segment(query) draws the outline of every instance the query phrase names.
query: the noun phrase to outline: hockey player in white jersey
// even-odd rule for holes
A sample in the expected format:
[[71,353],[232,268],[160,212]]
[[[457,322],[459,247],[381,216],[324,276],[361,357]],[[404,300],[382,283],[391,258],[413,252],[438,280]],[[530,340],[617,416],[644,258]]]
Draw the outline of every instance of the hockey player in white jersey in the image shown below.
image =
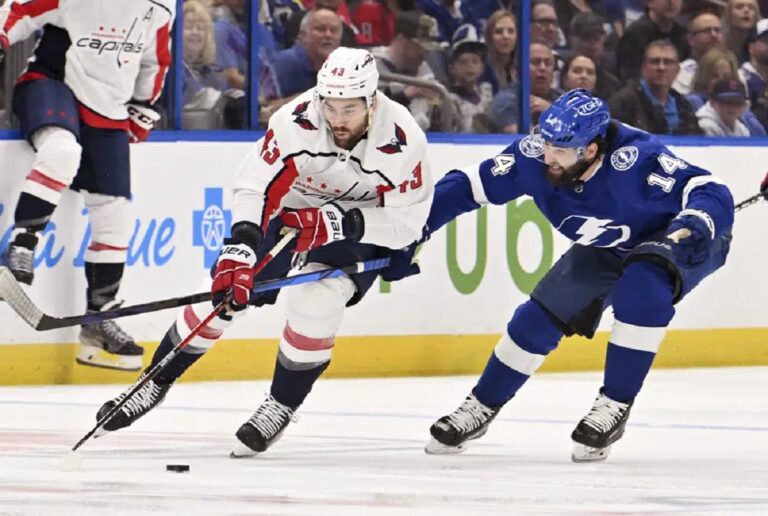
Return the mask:
[[[234,317],[242,315],[250,303],[258,306],[275,303],[277,292],[251,295],[254,263],[272,248],[284,226],[298,230],[293,252],[278,254],[263,270],[263,279],[285,276],[290,271],[292,258],[304,253],[308,270],[347,265],[357,261],[385,257],[420,237],[434,192],[426,157],[426,137],[406,109],[377,91],[378,71],[369,51],[342,47],[334,51],[318,73],[317,86],[289,102],[271,117],[267,131],[241,165],[235,181],[231,238],[226,239],[215,268],[211,289],[215,305],[231,292],[230,313],[205,326],[161,373],[143,387],[103,428],[109,432],[129,425],[161,402],[176,379],[211,347]],[[330,361],[335,336],[346,308],[360,301],[379,274],[375,271],[291,287],[287,291],[287,319],[280,341],[270,395],[236,433],[239,443],[232,455],[237,458],[265,451],[283,432]],[[152,361],[154,366],[212,310],[208,303],[186,307],[165,335]],[[100,418],[119,401],[120,397],[103,404],[96,417]]]
[[[80,191],[89,211],[91,237],[85,256],[88,311],[110,310],[121,304],[116,298],[122,277],[133,224],[128,202],[131,198],[129,143],[143,141],[160,116],[151,106],[160,95],[170,60],[170,33],[175,11],[175,0],[134,0],[126,2],[95,0],[12,0],[0,8],[0,61],[11,45],[41,30],[41,36],[26,69],[17,80],[13,95],[13,111],[19,119],[23,134],[35,151],[34,163],[24,182],[16,208],[11,242],[3,254],[3,262],[21,283],[31,284],[34,276],[33,257],[39,234],[46,226],[67,187]],[[112,320],[81,327],[77,361],[84,364],[127,370],[140,370],[143,349]]]

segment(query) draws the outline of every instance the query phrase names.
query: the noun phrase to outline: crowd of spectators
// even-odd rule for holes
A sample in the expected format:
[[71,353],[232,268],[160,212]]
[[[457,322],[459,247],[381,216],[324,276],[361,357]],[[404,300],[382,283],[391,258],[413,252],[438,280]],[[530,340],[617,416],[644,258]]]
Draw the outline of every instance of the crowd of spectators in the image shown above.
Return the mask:
[[[760,16],[768,0],[531,0],[530,41],[528,51],[529,97],[527,103],[533,125],[538,117],[563,90],[583,88],[608,101],[615,118],[657,134],[737,136],[765,136],[768,125],[768,20]],[[520,128],[519,31],[516,0],[263,0],[249,3],[259,7],[257,32],[253,34],[258,52],[258,97],[262,124],[281,106],[315,84],[315,74],[329,53],[340,45],[370,48],[382,75],[381,89],[408,108],[424,130],[478,133],[516,133]],[[184,126],[188,128],[243,127],[249,74],[246,0],[185,0],[183,14]]]

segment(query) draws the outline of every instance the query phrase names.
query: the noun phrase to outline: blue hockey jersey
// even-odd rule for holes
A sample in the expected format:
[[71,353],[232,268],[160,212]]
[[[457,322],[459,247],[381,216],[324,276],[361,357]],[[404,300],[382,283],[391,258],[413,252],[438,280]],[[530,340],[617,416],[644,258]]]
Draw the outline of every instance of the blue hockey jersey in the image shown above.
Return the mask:
[[712,238],[730,232],[734,215],[733,199],[727,187],[709,172],[677,157],[651,134],[614,121],[616,131],[611,131],[610,145],[595,173],[588,180],[563,187],[553,187],[546,179],[546,166],[543,161],[543,140],[537,135],[519,136],[501,153],[476,165],[451,171],[437,183],[434,200],[428,222],[429,232],[433,232],[462,213],[474,210],[485,204],[501,205],[524,195],[530,195],[540,210],[558,231],[577,244],[599,247],[612,247],[620,251],[627,251],[665,228],[673,218],[684,211],[706,219]]

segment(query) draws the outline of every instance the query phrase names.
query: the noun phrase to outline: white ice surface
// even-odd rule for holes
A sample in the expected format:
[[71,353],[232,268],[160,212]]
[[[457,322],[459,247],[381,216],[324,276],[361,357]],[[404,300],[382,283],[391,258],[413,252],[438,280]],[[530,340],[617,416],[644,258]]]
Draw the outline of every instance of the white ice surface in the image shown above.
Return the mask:
[[[568,514],[573,515],[676,514],[768,514],[768,368],[735,368],[714,370],[653,370],[635,406],[625,435],[604,464],[575,464],[570,461],[570,431],[591,405],[602,379],[599,373],[538,375],[506,406],[485,437],[474,443],[463,455],[435,457],[423,454],[429,426],[436,418],[455,408],[474,384],[474,377],[355,380],[321,380],[282,440],[261,457],[234,460],[227,457],[236,430],[260,402],[268,382],[177,384],[163,405],[130,428],[84,444],[82,468],[75,473],[56,470],[56,462],[92,427],[97,407],[120,390],[117,386],[37,387],[0,388],[0,515],[91,515],[120,514],[249,515],[253,514],[338,515]],[[184,474],[165,472],[166,463],[190,464],[191,472]]]

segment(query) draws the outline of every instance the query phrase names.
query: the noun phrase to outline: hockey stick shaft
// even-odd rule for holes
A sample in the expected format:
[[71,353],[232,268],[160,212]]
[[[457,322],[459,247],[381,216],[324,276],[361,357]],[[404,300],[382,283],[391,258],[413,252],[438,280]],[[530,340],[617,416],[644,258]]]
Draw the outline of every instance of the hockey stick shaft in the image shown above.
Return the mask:
[[764,198],[764,193],[760,192],[742,201],[735,205],[734,210],[737,211],[759,202],[760,200]]
[[[192,339],[226,308],[230,300],[228,296],[221,302],[198,324],[192,329],[190,333],[156,364],[148,371],[133,385],[125,396],[117,403],[101,418],[97,421],[96,425],[75,444],[71,450],[73,453],[101,429],[140,389],[153,379],[185,348]],[[263,269],[289,242],[296,232],[289,232],[254,266],[254,275]]]
[[74,452],[79,448],[99,431],[138,391],[157,376],[188,344],[199,332],[224,310],[228,301],[226,299],[215,307],[211,313],[204,319],[178,344],[159,362],[143,375],[140,378],[130,389],[124,397],[116,404],[101,418],[97,421],[96,425],[75,444],[70,451]]
[[[96,323],[106,320],[142,314],[204,302],[211,300],[211,292],[204,292],[118,308],[113,310],[59,318],[43,313],[27,296],[7,269],[3,268],[0,272],[0,288],[6,295],[8,303],[30,326],[39,331]],[[383,258],[354,263],[347,266],[304,273],[288,277],[255,282],[252,292],[259,293],[296,285],[358,273],[383,269],[389,265],[389,258]]]

